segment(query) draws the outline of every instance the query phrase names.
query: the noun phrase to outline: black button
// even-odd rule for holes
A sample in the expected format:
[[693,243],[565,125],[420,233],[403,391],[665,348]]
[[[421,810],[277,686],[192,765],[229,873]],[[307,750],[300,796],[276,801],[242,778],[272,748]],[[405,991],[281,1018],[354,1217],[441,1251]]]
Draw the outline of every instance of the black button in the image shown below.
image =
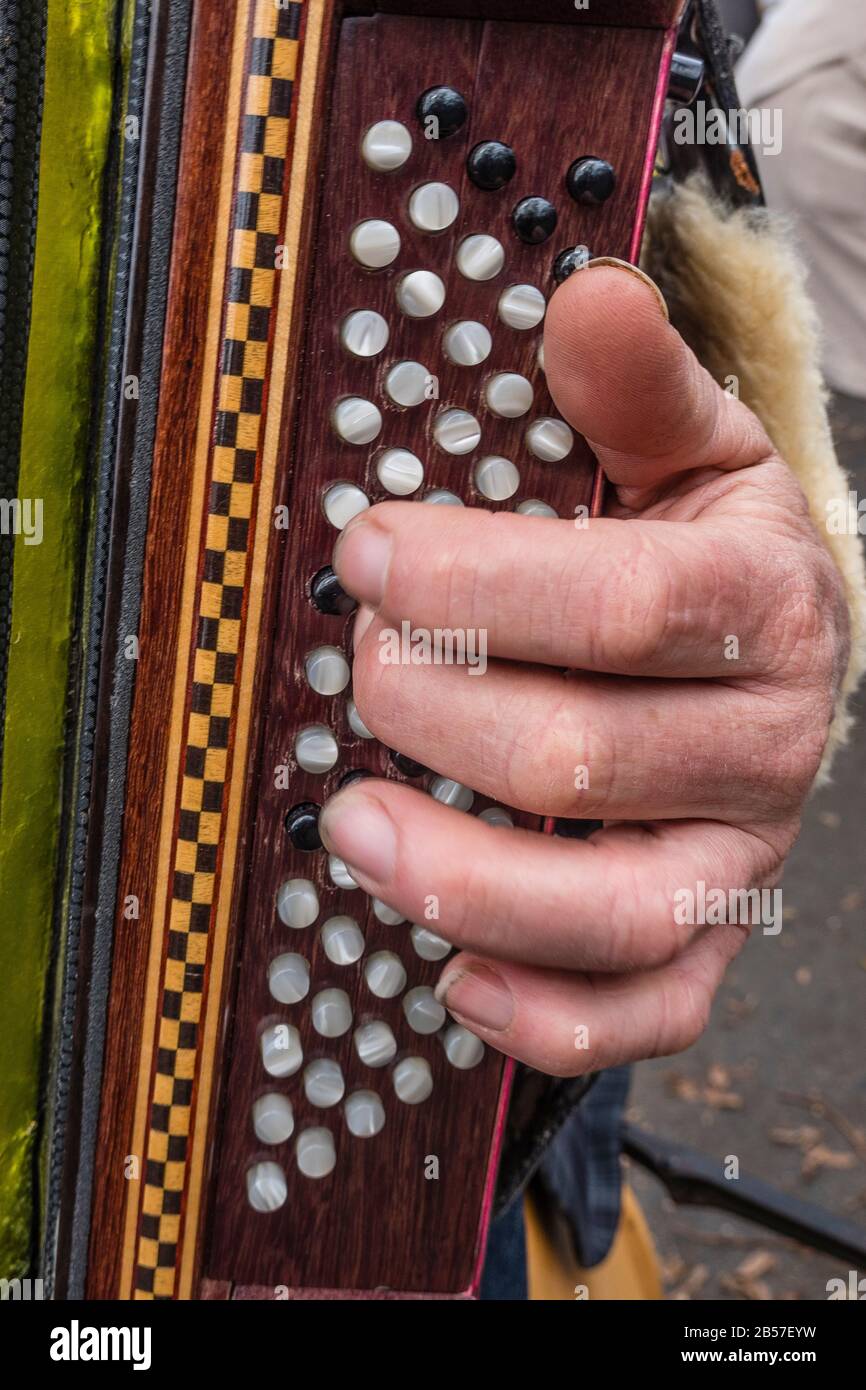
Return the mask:
[[[459,92],[447,86],[438,86],[429,89],[422,94],[417,103],[416,112],[418,117],[425,126],[425,133],[430,132],[428,138],[446,138],[456,133],[464,124],[468,114],[465,100]],[[435,126],[430,121],[431,117],[435,119]]]
[[557,223],[557,212],[553,205],[546,199],[539,197],[527,197],[517,204],[512,215],[513,226],[519,238],[526,243],[536,245],[545,241],[553,232]]
[[319,835],[318,822],[321,807],[314,803],[300,803],[286,814],[285,826],[293,846],[299,850],[309,852],[321,849],[322,843]]
[[603,828],[603,822],[599,820],[556,818],[554,826],[554,834],[560,837],[582,840],[586,839],[597,830]]
[[357,782],[373,776],[373,772],[367,769],[360,768],[351,770],[344,774],[340,779],[338,786],[338,791]]
[[582,246],[563,249],[558,255],[553,266],[553,276],[557,284],[561,284],[566,279],[575,271],[585,266],[590,258],[587,248]]
[[407,778],[417,778],[426,774],[430,770],[418,762],[396,751],[390,750],[390,759],[394,767]]
[[604,160],[593,157],[586,157],[575,161],[570,167],[566,176],[566,186],[571,197],[581,204],[597,206],[606,201],[613,193],[616,185],[616,176],[611,165]]
[[503,143],[495,141],[486,141],[475,146],[467,158],[467,171],[472,182],[478,187],[487,191],[493,191],[502,187],[511,180],[516,170],[516,160],[513,150]]
[[332,567],[326,566],[316,573],[310,584],[310,596],[313,604],[320,613],[337,616],[344,616],[353,612],[357,606],[356,600],[343,589]]

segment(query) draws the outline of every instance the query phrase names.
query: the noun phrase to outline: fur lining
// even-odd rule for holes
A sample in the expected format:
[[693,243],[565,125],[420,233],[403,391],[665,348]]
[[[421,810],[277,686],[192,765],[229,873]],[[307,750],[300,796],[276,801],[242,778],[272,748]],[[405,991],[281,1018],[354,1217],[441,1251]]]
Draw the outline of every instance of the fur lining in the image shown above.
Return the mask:
[[836,749],[846,741],[852,720],[847,701],[866,669],[866,575],[859,535],[832,535],[827,528],[828,502],[845,503],[850,484],[836,457],[827,414],[827,394],[820,368],[820,330],[816,312],[805,288],[805,271],[785,225],[762,209],[728,210],[715,199],[699,175],[682,184],[658,188],[651,200],[642,264],[664,293],[672,321],[719,384],[732,375],[738,377],[740,398],[753,409],[804,490],[816,528],[830,551],[845,581],[851,620],[851,654],[817,781],[825,781]]

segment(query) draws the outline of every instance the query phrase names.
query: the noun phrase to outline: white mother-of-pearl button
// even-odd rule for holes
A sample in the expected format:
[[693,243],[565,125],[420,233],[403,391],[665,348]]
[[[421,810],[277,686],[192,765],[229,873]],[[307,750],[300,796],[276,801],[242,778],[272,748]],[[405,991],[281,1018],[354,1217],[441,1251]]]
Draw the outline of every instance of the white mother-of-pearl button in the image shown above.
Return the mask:
[[406,315],[413,318],[427,318],[439,311],[445,301],[445,286],[440,277],[433,272],[421,270],[411,272],[402,278],[397,285],[396,294],[399,306]]
[[393,495],[406,496],[417,490],[423,481],[424,472],[421,460],[408,450],[400,448],[386,449],[379,457],[376,466],[377,477],[384,488]]
[[365,944],[363,933],[357,923],[349,916],[339,915],[330,918],[322,925],[321,938],[326,955],[333,964],[345,966],[355,963],[363,955]]
[[459,209],[459,200],[453,189],[447,184],[440,182],[432,182],[423,185],[414,190],[409,201],[409,217],[413,224],[421,231],[432,233],[443,231],[455,222]]
[[537,352],[537,362],[539,367],[543,372],[545,369],[545,363],[544,344],[542,340]]
[[268,1074],[277,1077],[287,1077],[299,1070],[303,1062],[303,1052],[299,1032],[294,1026],[283,1024],[274,1024],[265,1029],[261,1037],[261,1045],[263,1064]]
[[282,923],[294,929],[304,929],[315,921],[319,911],[319,902],[316,888],[311,880],[296,878],[284,882],[280,887],[277,894],[277,911]]
[[348,352],[360,358],[370,358],[380,353],[387,344],[389,336],[389,327],[384,317],[374,310],[362,309],[350,313],[343,321],[340,332],[341,342]]
[[505,254],[502,244],[495,238],[486,234],[476,234],[466,237],[457,249],[456,260],[458,269],[464,277],[474,281],[486,281],[495,277],[501,270],[504,264]]
[[366,982],[372,993],[379,998],[391,998],[399,995],[405,986],[407,978],[405,969],[398,956],[388,951],[379,951],[370,956],[365,964],[364,971]]
[[464,502],[455,494],[445,489],[435,489],[428,494],[423,498],[423,502],[435,505],[464,506]]
[[405,1016],[410,1027],[420,1034],[431,1034],[441,1028],[446,1018],[445,1008],[435,997],[433,990],[428,986],[418,986],[407,992],[402,1002]]
[[354,1035],[354,1044],[360,1060],[366,1065],[372,1067],[386,1066],[396,1056],[397,1044],[394,1035],[388,1024],[381,1021],[373,1021],[358,1028]]
[[333,425],[337,433],[345,442],[358,445],[369,443],[378,436],[382,425],[381,413],[374,403],[362,397],[345,397],[335,404],[332,414]]
[[339,754],[338,743],[332,731],[323,725],[313,725],[300,730],[296,737],[294,747],[295,756],[300,767],[307,772],[320,774],[328,771],[336,764]]
[[442,449],[449,453],[457,455],[467,454],[478,446],[481,436],[481,428],[476,418],[465,410],[455,408],[443,411],[436,419],[433,429],[434,437]]
[[476,1066],[481,1060],[484,1054],[484,1046],[480,1039],[463,1027],[456,1024],[448,1028],[443,1037],[443,1045],[449,1062],[458,1070],[468,1070]]
[[520,514],[557,518],[558,514],[554,508],[547,504],[537,499],[529,499],[520,503],[516,508],[516,512]]
[[381,1131],[385,1122],[385,1111],[380,1098],[375,1092],[364,1090],[353,1093],[345,1102],[344,1112],[348,1129],[353,1136],[365,1138],[372,1137]]
[[342,1099],[345,1092],[345,1084],[340,1066],[331,1059],[319,1058],[311,1062],[305,1069],[303,1077],[305,1095],[310,1104],[322,1108],[326,1108],[338,1104]]
[[350,697],[347,701],[347,718],[350,727],[355,734],[362,738],[368,739],[373,738],[373,734],[369,731],[360,716],[353,698]]
[[464,320],[451,325],[443,335],[443,348],[447,357],[457,365],[472,366],[479,365],[489,356],[492,346],[492,337],[486,326],[476,321]]
[[256,1136],[261,1143],[274,1144],[285,1142],[292,1134],[294,1127],[294,1117],[291,1102],[284,1095],[277,1093],[269,1093],[258,1098],[253,1105],[253,1126]]
[[466,786],[448,778],[437,776],[430,785],[430,793],[437,801],[462,811],[470,811],[474,801],[474,793]]
[[386,925],[398,925],[402,923],[407,919],[398,911],[377,898],[372,898],[372,904],[374,913],[378,920]]
[[543,319],[546,309],[546,303],[543,295],[536,287],[526,284],[510,286],[500,296],[498,307],[499,316],[508,326],[521,330],[527,330],[536,327]]
[[310,972],[308,962],[298,953],[285,953],[278,956],[271,961],[268,975],[270,992],[275,999],[284,1004],[295,1004],[305,998],[309,990]]
[[505,372],[494,375],[488,382],[485,389],[485,397],[488,406],[493,413],[503,418],[517,418],[525,414],[531,407],[533,400],[533,388],[528,379],[516,373]]
[[526,434],[526,443],[531,452],[542,461],[553,462],[563,460],[570,452],[573,445],[573,434],[569,426],[563,421],[549,417],[543,417],[528,427]]
[[337,694],[345,688],[350,678],[350,668],[343,654],[336,647],[319,647],[307,655],[305,665],[306,675],[311,688],[319,694],[329,696]]
[[349,872],[343,860],[334,855],[329,855],[328,864],[330,878],[336,887],[346,890],[356,889],[358,885]]
[[336,529],[341,530],[355,517],[371,505],[364,491],[350,482],[339,482],[328,489],[323,498],[323,509],[328,520]]
[[348,995],[342,989],[330,988],[319,992],[313,999],[311,1009],[313,1027],[322,1036],[332,1038],[342,1036],[352,1024],[352,1012]]
[[382,120],[371,126],[366,132],[362,140],[361,149],[362,156],[368,166],[377,171],[390,172],[399,168],[407,161],[412,149],[412,138],[410,132],[402,123],[392,120]]
[[483,496],[494,501],[503,501],[513,496],[519,487],[520,479],[519,471],[512,461],[500,456],[487,456],[478,462],[473,473],[476,486]]
[[408,1104],[418,1104],[426,1100],[432,1092],[433,1086],[432,1074],[429,1065],[425,1059],[418,1057],[408,1057],[401,1060],[394,1069],[392,1078],[395,1091],[400,1100]]
[[413,925],[410,933],[411,941],[416,952],[423,960],[436,961],[443,959],[452,949],[451,943],[427,928],[419,925]]
[[381,219],[368,219],[356,225],[350,236],[350,250],[355,259],[366,268],[379,269],[391,264],[399,253],[401,244],[399,232],[391,223]]
[[513,819],[502,807],[496,806],[491,806],[479,813],[479,819],[493,826],[497,826],[513,828]]
[[299,1134],[296,1145],[296,1160],[299,1169],[304,1176],[315,1179],[323,1178],[332,1172],[336,1164],[336,1154],[332,1134],[325,1128],[314,1127],[306,1130]]
[[287,1195],[287,1181],[282,1168],[273,1161],[258,1162],[247,1170],[246,1178],[248,1199],[252,1208],[259,1212],[270,1212],[279,1209],[285,1202]]
[[428,384],[431,380],[430,374],[424,364],[411,360],[405,360],[395,364],[388,372],[385,381],[385,390],[390,399],[399,406],[408,408],[422,403],[426,397]]

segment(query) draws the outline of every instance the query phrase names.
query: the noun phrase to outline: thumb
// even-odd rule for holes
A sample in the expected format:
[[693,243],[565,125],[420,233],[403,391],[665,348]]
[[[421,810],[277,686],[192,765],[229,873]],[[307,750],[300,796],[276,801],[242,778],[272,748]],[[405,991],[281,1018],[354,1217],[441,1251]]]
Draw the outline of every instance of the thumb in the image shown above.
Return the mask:
[[600,259],[571,274],[550,300],[545,326],[545,372],[550,393],[564,418],[587,439],[612,483],[628,487],[653,487],[675,474],[711,467],[731,471],[759,462],[774,452],[770,441],[754,414],[736,398],[722,391],[669,322],[660,291],[644,273],[626,263]]

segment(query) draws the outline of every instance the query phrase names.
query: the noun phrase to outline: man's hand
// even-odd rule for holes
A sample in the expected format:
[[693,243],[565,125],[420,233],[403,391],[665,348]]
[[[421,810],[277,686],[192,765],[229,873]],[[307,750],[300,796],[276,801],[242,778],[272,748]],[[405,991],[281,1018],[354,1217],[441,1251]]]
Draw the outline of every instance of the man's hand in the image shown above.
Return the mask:
[[[440,917],[429,925],[460,949],[446,965],[437,991],[456,1018],[497,1048],[547,1072],[568,1075],[686,1048],[700,1035],[722,975],[748,933],[742,924],[693,925],[678,923],[674,895],[703,883],[726,891],[774,885],[799,828],[801,809],[820,760],[847,656],[847,613],[841,579],[813,527],[799,487],[750,410],[715,385],[665,318],[652,288],[630,271],[600,265],[575,272],[550,301],[545,333],[546,377],[560,412],[591,443],[610,480],[608,516],[588,523],[387,502],[354,519],[338,541],[334,561],[341,583],[364,604],[357,620],[353,691],[362,719],[384,744],[502,803],[545,816],[600,819],[606,824],[585,843],[493,826],[395,782],[358,782],[328,802],[321,819],[322,838],[364,888],[421,924],[428,895],[438,897]],[[407,619],[421,628],[486,629],[490,666],[478,680],[459,667],[382,664],[378,633]],[[588,768],[589,786],[575,790],[577,766]]]

